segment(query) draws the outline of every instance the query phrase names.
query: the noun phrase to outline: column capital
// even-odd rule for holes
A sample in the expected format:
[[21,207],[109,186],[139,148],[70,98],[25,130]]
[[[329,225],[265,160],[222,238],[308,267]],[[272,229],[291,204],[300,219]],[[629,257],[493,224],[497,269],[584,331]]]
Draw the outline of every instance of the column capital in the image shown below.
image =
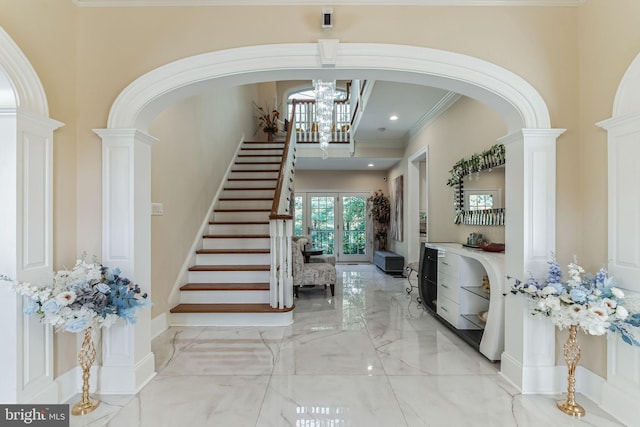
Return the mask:
[[556,139],[566,131],[566,129],[558,128],[539,129],[523,128],[499,138],[498,141],[506,145],[525,139],[532,138],[540,139],[541,138],[551,138]]
[[103,129],[93,129],[93,132],[102,138],[103,142],[112,141],[125,141],[129,140],[141,142],[152,145],[159,141],[158,139],[146,133],[134,128],[132,129],[116,129],[107,128]]

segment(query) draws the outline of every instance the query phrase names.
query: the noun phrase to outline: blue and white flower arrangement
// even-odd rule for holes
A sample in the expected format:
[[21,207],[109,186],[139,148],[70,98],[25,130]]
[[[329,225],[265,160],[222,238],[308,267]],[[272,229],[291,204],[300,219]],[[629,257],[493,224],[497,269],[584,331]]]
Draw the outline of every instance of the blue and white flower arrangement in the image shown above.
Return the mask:
[[5,276],[0,276],[0,280],[8,281],[13,290],[20,295],[27,297],[23,310],[25,314],[36,315],[40,317],[41,322],[52,325],[56,331],[82,332],[89,328],[110,327],[119,317],[132,324],[136,323],[136,311],[151,305],[147,294],[142,292],[138,285],[121,276],[121,272],[118,268],[111,270],[95,261],[88,264],[83,257],[77,261],[73,269],[56,271],[51,283],[43,286],[24,282],[13,281]]
[[640,346],[640,299],[638,295],[626,297],[622,290],[616,287],[614,278],[608,276],[607,270],[602,268],[595,275],[587,273],[575,260],[568,265],[568,280],[562,282],[562,271],[556,260],[552,259],[549,263],[549,270],[546,280],[530,279],[525,282],[508,276],[515,281],[510,290],[514,294],[525,294],[531,301],[531,314],[540,314],[550,317],[554,324],[562,329],[575,325],[579,327],[586,333],[592,335],[602,335],[608,332],[618,334],[624,342],[631,345]]

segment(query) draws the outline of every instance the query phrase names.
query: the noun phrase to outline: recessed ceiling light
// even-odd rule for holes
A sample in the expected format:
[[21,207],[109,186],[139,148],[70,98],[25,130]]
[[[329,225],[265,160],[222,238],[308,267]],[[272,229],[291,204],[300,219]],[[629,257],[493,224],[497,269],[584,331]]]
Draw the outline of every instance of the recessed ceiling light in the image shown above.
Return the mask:
[[374,167],[374,164],[373,163],[369,163],[368,166],[369,167]]
[[393,121],[398,120],[398,116],[397,115],[393,115],[389,117],[389,120]]

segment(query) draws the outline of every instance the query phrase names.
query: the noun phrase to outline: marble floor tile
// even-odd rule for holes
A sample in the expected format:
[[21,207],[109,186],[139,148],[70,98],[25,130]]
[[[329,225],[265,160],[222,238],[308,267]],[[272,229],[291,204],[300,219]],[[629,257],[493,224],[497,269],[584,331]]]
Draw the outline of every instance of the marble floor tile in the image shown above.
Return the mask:
[[[580,426],[614,427],[622,425],[583,396],[578,399],[588,412],[582,419],[573,419],[556,409],[555,402],[560,396],[524,396],[499,375],[500,364],[489,361],[416,303],[417,291],[406,294],[407,280],[384,274],[373,265],[337,265],[338,277],[335,297],[321,287],[301,289],[294,313],[294,323],[286,327],[243,328],[199,327],[172,327],[153,340],[152,349],[155,355],[157,375],[136,396],[98,396],[102,402],[97,411],[82,417],[72,417],[71,426],[111,427],[164,426],[269,427],[273,426],[336,427],[493,426],[497,427]],[[80,400],[76,395],[70,404]]]
[[208,327],[203,330],[192,339],[185,341],[182,347],[174,353],[172,358],[167,361],[163,369],[158,371],[159,375],[268,375],[272,373],[285,328],[221,328]]
[[116,414],[106,425],[110,427],[175,427],[182,426],[188,427],[212,426],[255,427],[260,408],[269,380],[269,376],[224,376],[197,376],[157,377]]
[[364,331],[356,331],[324,330],[318,331],[308,330],[296,334],[286,335],[280,350],[274,373],[278,375],[322,375],[331,374],[354,375],[383,375],[382,366],[369,335]]
[[319,426],[401,427],[407,425],[399,405],[386,377],[346,376],[323,375],[319,376],[273,375],[256,425],[262,427],[301,426]]

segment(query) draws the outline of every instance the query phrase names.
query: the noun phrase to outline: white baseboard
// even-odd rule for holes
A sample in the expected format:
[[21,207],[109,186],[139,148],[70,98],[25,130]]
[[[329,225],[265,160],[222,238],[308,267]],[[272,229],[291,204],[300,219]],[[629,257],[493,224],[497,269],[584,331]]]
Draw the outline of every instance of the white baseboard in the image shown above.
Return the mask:
[[[58,403],[66,403],[75,395],[82,392],[82,372],[80,367],[76,366],[63,374],[57,377],[55,381],[58,388]],[[95,365],[91,367],[89,384],[90,382],[90,392],[93,393],[97,390],[98,376],[101,367]]]
[[151,320],[151,339],[155,338],[168,329],[169,325],[168,321],[168,317],[166,313],[162,313]]
[[632,394],[610,383],[605,381],[602,390],[602,401],[600,407],[607,412],[614,415],[617,419],[626,425],[637,425],[638,421],[638,403],[640,400],[640,390],[637,390]]
[[155,355],[151,352],[134,366],[129,365],[121,366],[101,366],[99,373],[99,388],[98,393],[105,395],[122,394],[136,394],[156,375],[155,368]]

